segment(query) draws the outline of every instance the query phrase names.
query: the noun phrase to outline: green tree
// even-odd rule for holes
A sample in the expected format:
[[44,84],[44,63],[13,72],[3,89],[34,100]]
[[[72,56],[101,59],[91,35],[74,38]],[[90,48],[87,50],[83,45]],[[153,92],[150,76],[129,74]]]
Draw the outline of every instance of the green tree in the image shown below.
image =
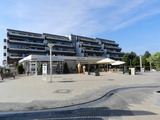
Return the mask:
[[156,53],[150,56],[147,60],[149,62],[153,63],[158,71],[159,69],[160,71],[160,52],[156,52]]
[[136,53],[132,51],[129,56],[129,58],[133,60],[136,56],[137,57]]
[[147,60],[147,58],[148,58],[152,55],[148,52],[150,51],[146,51],[142,57],[142,64],[144,69],[145,67],[145,70],[149,70],[150,68],[150,64]]
[[144,54],[145,57],[148,58],[152,55],[148,52],[150,51],[146,51]]
[[63,73],[69,73],[69,70],[68,65],[65,61],[64,66]]
[[122,61],[124,61],[128,67],[130,64],[130,57],[129,59],[130,53],[126,53],[123,55]]
[[[131,63],[131,67],[132,66],[137,64],[137,57],[136,59],[137,56],[135,52],[130,52],[132,53],[125,53],[122,59],[126,64],[128,66],[130,66]],[[133,64],[133,62],[134,62],[134,63]]]
[[20,64],[17,66],[17,70],[19,74],[23,74],[24,73],[24,69],[22,64]]
[[137,56],[135,56],[132,61],[132,63],[134,67],[139,66],[140,62],[139,61],[139,57]]

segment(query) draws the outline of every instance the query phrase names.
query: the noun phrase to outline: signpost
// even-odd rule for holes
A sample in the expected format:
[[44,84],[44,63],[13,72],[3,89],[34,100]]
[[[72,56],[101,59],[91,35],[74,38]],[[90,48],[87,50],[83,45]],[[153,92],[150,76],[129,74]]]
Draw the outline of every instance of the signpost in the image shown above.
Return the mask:
[[43,63],[42,68],[42,80],[47,81],[47,63]]

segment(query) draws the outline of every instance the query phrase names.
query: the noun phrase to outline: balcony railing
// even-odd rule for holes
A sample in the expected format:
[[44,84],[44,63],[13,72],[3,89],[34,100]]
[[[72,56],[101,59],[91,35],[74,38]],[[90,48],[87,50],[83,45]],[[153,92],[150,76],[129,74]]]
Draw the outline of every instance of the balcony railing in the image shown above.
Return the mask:
[[95,39],[92,40],[88,39],[84,39],[80,38],[79,41],[85,41],[94,43],[98,43],[98,41],[93,40]]
[[118,45],[116,46],[120,45],[114,42],[111,42],[103,41],[104,44],[114,45]]
[[116,54],[125,54],[122,52],[111,51],[107,51],[107,53]]
[[68,47],[72,48],[74,46],[72,45],[59,44],[56,44],[55,42],[55,46],[57,46]]
[[87,52],[93,52],[100,53],[104,53],[104,51],[96,50],[84,50]]
[[42,52],[46,52],[46,50],[42,50],[34,49],[28,49],[16,48],[8,48],[9,50],[22,51],[31,51]]
[[23,34],[16,32],[12,33],[14,32],[8,32],[8,35],[12,35],[16,36],[27,37],[33,38],[44,39],[41,35],[37,35],[25,33]]
[[63,50],[52,50],[52,52],[56,52],[63,53],[77,53],[75,51]]
[[123,48],[111,46],[104,46],[107,48],[112,49],[116,49],[121,50]]
[[82,46],[85,47],[91,47],[100,48],[102,46],[98,45],[86,44],[83,43]]
[[56,38],[47,36],[46,39],[50,39],[56,41],[61,41],[68,42],[72,42],[70,40],[66,38],[67,39],[60,38]]
[[23,41],[13,40],[8,40],[9,42],[14,43],[20,43],[29,44],[40,45],[44,45],[44,43],[40,43],[32,42]]
[[22,59],[24,57],[20,56],[22,57],[18,56],[9,56],[9,58],[14,59]]

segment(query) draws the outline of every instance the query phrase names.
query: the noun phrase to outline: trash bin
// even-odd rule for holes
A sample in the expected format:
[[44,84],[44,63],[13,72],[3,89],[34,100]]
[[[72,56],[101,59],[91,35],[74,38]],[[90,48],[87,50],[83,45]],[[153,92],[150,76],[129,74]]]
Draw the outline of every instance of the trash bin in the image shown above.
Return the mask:
[[131,68],[131,75],[135,75],[135,68]]

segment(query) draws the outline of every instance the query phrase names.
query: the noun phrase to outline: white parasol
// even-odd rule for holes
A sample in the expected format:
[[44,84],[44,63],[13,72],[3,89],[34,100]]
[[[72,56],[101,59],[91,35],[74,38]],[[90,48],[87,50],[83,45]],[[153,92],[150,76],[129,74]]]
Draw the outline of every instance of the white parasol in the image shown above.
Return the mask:
[[107,72],[108,70],[108,64],[110,64],[115,62],[115,60],[108,58],[104,58],[106,59],[103,59],[97,62],[99,64],[107,64]]
[[126,63],[123,61],[116,61],[110,65],[121,65]]

